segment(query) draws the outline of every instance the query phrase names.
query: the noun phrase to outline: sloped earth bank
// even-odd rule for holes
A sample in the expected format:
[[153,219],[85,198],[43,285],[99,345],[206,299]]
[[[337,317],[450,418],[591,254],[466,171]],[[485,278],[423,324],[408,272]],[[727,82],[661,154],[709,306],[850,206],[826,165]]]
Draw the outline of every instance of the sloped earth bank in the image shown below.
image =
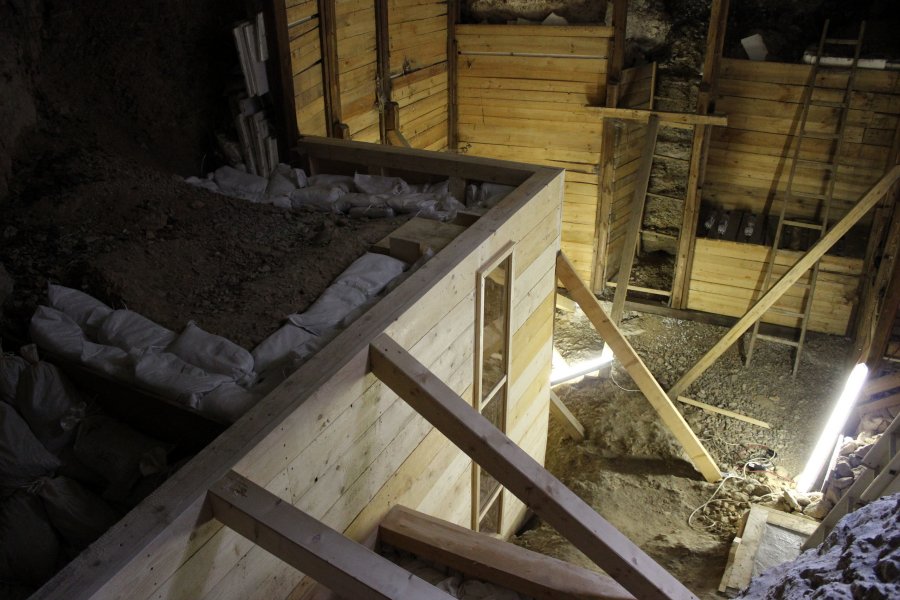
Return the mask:
[[[547,467],[596,510],[701,598],[719,598],[717,588],[726,564],[729,546],[740,516],[753,501],[782,508],[781,491],[802,468],[847,375],[846,360],[850,341],[839,337],[810,333],[797,378],[790,377],[791,356],[785,347],[760,343],[751,366],[744,368],[737,345],[728,351],[684,394],[692,398],[771,423],[770,430],[678,403],[680,410],[722,469],[742,476],[728,480],[707,508],[697,513],[688,525],[690,515],[717,491],[718,485],[705,482],[687,461],[680,446],[639,391],[620,365],[614,362],[612,379],[588,379],[554,389],[585,427],[588,439],[578,444],[565,437],[559,426],[551,418]],[[626,313],[621,329],[665,390],[669,387],[726,332],[726,328],[646,314]],[[557,313],[555,345],[570,364],[598,355],[603,345],[582,313]],[[592,563],[545,523],[518,536],[517,544],[588,567]],[[745,464],[756,461],[768,468],[761,474],[745,473]]]

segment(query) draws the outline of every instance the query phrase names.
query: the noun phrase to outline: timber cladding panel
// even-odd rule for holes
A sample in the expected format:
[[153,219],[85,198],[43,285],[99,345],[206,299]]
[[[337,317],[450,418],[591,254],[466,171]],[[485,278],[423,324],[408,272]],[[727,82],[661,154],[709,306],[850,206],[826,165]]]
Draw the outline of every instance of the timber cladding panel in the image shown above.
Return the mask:
[[[599,291],[605,281],[610,280],[618,271],[628,223],[631,215],[637,175],[645,148],[646,124],[622,120],[607,120],[608,125],[604,134],[613,137],[607,143],[612,150],[601,175],[605,177],[601,190],[601,228],[606,228],[606,254],[599,254],[595,268],[599,275],[595,280],[594,291]],[[655,63],[623,70],[618,91],[617,107],[650,110],[652,106]]]
[[562,247],[584,278],[589,279],[594,264],[602,122],[584,106],[604,104],[606,87],[606,67],[613,28],[600,26],[465,25],[457,25],[454,32],[457,49],[457,79],[458,151],[469,154],[566,168],[566,184],[563,217]]
[[335,26],[337,42],[337,71],[340,89],[341,121],[349,127],[351,139],[358,141],[380,142],[380,115],[377,102],[377,43],[375,5],[373,0],[332,0],[335,6]]
[[[766,263],[769,247],[702,238],[696,241],[693,269],[690,284],[688,308],[738,317],[744,315],[756,299],[760,297],[765,277]],[[821,260],[809,324],[811,330],[840,335],[845,335],[857,294],[863,263],[861,259],[826,256]],[[808,290],[797,286],[792,288],[777,302],[776,306],[796,312],[802,310],[802,300]],[[773,272],[776,278],[785,273],[803,253],[783,251],[779,255]],[[770,311],[761,319],[765,322],[798,328],[800,319]],[[808,272],[798,282],[807,283],[810,277]]]
[[[801,113],[803,93],[810,67],[806,65],[722,59],[715,111],[728,115],[728,128],[713,128],[702,194],[703,198],[726,208],[759,212],[777,211],[788,180]],[[839,219],[885,172],[900,113],[900,73],[860,69],[854,86],[832,203],[831,220]],[[813,102],[842,102],[847,73],[832,72],[822,67],[816,84],[829,89],[815,91]],[[836,131],[840,107],[810,107],[807,129],[817,133],[832,133]],[[825,191],[824,170],[813,167],[800,167],[795,175],[794,190],[819,195]],[[834,141],[808,139],[803,142],[800,159],[828,162],[834,150]],[[817,216],[820,200],[804,198],[790,200],[787,216],[810,218]]]
[[302,135],[326,135],[325,95],[323,82],[320,19],[317,0],[287,0],[285,4],[287,28],[287,35],[289,39],[291,70],[298,128]]
[[[305,138],[299,146],[325,163],[370,160],[357,168],[401,166],[405,170],[479,178],[489,171],[506,182],[521,181],[520,186],[331,342],[40,591],[38,597],[53,598],[300,598],[309,587],[302,574],[210,517],[204,491],[230,468],[356,541],[367,538],[390,507],[398,503],[461,524],[469,523],[471,506],[471,460],[369,372],[368,344],[384,331],[463,398],[472,399],[478,271],[512,246],[514,268],[510,317],[512,345],[507,424],[510,437],[542,463],[546,443],[556,257],[560,243],[562,171],[496,163],[483,159],[453,158],[375,146],[370,149],[348,142]],[[511,533],[524,513],[521,503],[504,497],[505,534]]]
[[389,65],[391,81],[391,100],[399,104],[400,132],[412,147],[430,150],[445,150],[448,145],[448,111],[449,107],[447,46],[448,28],[447,2],[431,0],[388,0],[387,7],[389,43]]

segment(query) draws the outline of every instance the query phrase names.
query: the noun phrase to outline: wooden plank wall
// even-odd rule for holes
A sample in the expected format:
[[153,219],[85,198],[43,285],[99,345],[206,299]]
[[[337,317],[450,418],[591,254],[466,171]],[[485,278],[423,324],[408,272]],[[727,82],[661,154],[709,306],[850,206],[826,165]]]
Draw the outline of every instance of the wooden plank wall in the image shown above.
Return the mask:
[[[688,306],[692,309],[738,317],[743,315],[761,294],[769,249],[764,246],[701,238],[696,243]],[[815,331],[845,335],[854,304],[857,300],[859,279],[863,263],[861,259],[826,256],[821,261],[809,324],[809,328]],[[802,299],[808,291],[795,285],[776,305],[794,311],[802,311]],[[773,274],[778,277],[790,268],[803,253],[785,251],[779,254]],[[769,311],[762,321],[793,327],[800,327],[799,319]],[[808,274],[800,279],[800,283],[808,283]]]
[[[728,128],[713,128],[702,198],[730,209],[744,209],[758,213],[778,210],[789,175],[795,134],[800,117],[802,96],[810,67],[806,65],[722,59],[715,111],[728,115]],[[900,112],[900,72],[861,70],[857,77],[836,184],[831,220],[839,219],[885,171]],[[823,68],[817,84],[831,89],[815,93],[814,100],[841,102],[847,75],[830,73]],[[829,133],[835,132],[840,108],[812,107],[807,128],[812,132]],[[795,190],[811,193],[824,192],[823,170],[797,170]],[[802,159],[829,161],[834,149],[833,142],[826,140],[805,140],[801,155]],[[791,200],[788,216],[816,217],[820,200]]]
[[287,16],[287,32],[290,42],[290,56],[298,129],[301,134],[326,136],[325,98],[322,73],[322,52],[320,40],[320,20],[317,0],[286,0],[285,4]]
[[431,150],[446,150],[448,143],[448,82],[447,49],[448,24],[447,15],[448,4],[446,0],[389,0],[388,7],[390,53],[391,99],[399,104],[400,110],[400,131],[412,147]]
[[598,177],[602,123],[596,115],[585,109],[584,105],[602,105],[605,100],[607,60],[613,29],[603,26],[457,25],[455,35],[459,55],[457,61],[458,151],[471,154],[566,168],[566,191],[564,204],[562,247],[585,279],[590,280],[594,259],[599,181]]
[[[304,393],[304,400],[233,467],[235,471],[357,541],[365,540],[392,505],[398,503],[459,524],[469,524],[472,461],[368,371],[368,346],[343,343],[385,321],[387,333],[463,397],[471,401],[477,272],[513,243],[514,271],[511,323],[513,337],[508,416],[509,436],[542,463],[547,435],[555,285],[555,260],[559,248],[563,173],[540,170],[518,191],[464,232],[418,272],[347,331],[337,355],[325,347],[325,366],[315,357],[262,402],[269,404]],[[305,593],[304,575],[231,530],[205,516],[202,499],[176,518],[175,524],[107,582],[94,597],[175,600],[226,598],[244,599],[299,598]],[[309,393],[302,383],[337,359],[346,362],[322,385]],[[504,498],[505,535],[512,533],[524,511],[521,504]],[[411,291],[422,296],[398,317],[385,318]],[[154,519],[173,519],[153,507]],[[262,415],[262,406],[253,415],[272,419],[279,413]],[[216,453],[216,447],[204,451],[207,458]],[[445,274],[432,284],[435,272]]]
[[[605,275],[601,282],[608,281],[616,275],[620,264],[627,225],[632,211],[633,196],[638,168],[645,149],[646,124],[620,120],[607,120],[608,126],[606,134],[614,136],[611,181],[609,198],[601,198],[601,207],[609,206],[608,212],[601,209],[608,216],[600,218],[608,222],[607,247],[603,264],[596,266],[605,268]],[[618,108],[650,109],[652,106],[655,63],[623,70],[619,90]]]
[[351,139],[357,141],[380,142],[380,114],[377,103],[377,67],[375,6],[373,0],[334,0],[335,6],[338,66],[336,70],[339,78],[341,115],[342,122],[349,127]]

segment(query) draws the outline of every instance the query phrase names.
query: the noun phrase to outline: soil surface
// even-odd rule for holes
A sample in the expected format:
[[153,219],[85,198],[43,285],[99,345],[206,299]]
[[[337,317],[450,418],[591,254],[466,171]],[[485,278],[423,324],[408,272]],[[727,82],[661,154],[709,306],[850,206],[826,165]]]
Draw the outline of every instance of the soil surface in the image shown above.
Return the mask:
[[[791,355],[779,345],[759,344],[751,366],[743,367],[738,346],[731,348],[684,394],[688,397],[770,423],[770,430],[679,403],[678,408],[723,471],[739,475],[724,482],[712,503],[692,516],[720,487],[704,481],[688,463],[682,449],[622,367],[614,362],[611,378],[586,378],[580,382],[556,387],[555,391],[586,428],[586,441],[574,443],[551,418],[546,466],[603,516],[701,598],[720,598],[716,589],[726,566],[728,549],[741,514],[754,502],[779,507],[780,493],[801,470],[845,378],[849,342],[843,338],[810,332],[797,377],[791,378]],[[621,329],[665,390],[727,331],[722,327],[640,313],[625,313]],[[555,345],[570,365],[599,355],[603,344],[583,314],[557,311]],[[518,544],[592,569],[592,563],[545,523],[518,536]],[[756,474],[746,464],[759,462],[767,468]]]
[[276,329],[281,319],[308,306],[349,264],[402,223],[402,219],[355,220],[331,214],[294,211],[233,199],[185,184],[181,178],[128,159],[109,155],[96,148],[67,153],[49,165],[49,172],[21,191],[4,219],[0,250],[4,265],[15,280],[14,294],[5,313],[6,327],[21,336],[35,305],[45,297],[47,281],[82,289],[116,308],[130,308],[177,332],[191,319],[203,328],[251,349]]

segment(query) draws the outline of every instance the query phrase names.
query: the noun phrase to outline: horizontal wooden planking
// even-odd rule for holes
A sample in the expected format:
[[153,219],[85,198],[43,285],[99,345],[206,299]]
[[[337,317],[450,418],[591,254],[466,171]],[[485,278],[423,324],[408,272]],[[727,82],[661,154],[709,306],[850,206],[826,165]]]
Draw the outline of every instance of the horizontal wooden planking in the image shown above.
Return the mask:
[[446,107],[442,106],[428,113],[426,113],[417,118],[401,124],[401,132],[406,136],[412,137],[424,134],[428,130],[440,125],[447,123],[446,114]]
[[445,14],[420,20],[406,21],[399,20],[395,15],[389,13],[389,23],[390,45],[391,51],[415,46],[422,42],[421,37],[426,36],[441,40],[446,46],[446,37],[443,32],[447,30],[447,20]]
[[[742,114],[783,119],[787,118],[799,123],[802,111],[802,105],[786,103],[777,101],[719,95],[716,106],[717,110],[731,117],[738,114]],[[847,115],[847,127],[864,127],[868,128],[893,130],[897,124],[897,119],[896,115],[875,112],[868,110],[856,110],[850,109]],[[807,116],[807,128],[811,124],[837,126],[841,113],[841,109],[835,107],[821,106],[810,106]],[[733,125],[729,120],[729,127]]]
[[[798,124],[797,119],[770,117],[738,113],[729,115],[729,127],[742,130],[781,134],[793,134],[796,130]],[[863,143],[887,147],[891,145],[893,132],[887,129],[874,129],[853,125],[848,125],[845,130],[845,141],[852,143]],[[826,134],[835,133],[836,129],[835,124],[811,122],[806,129],[814,134]]]
[[596,83],[602,74],[606,73],[606,61],[601,59],[561,58],[476,55],[467,55],[459,57],[458,64],[459,74],[463,77],[530,79],[553,81]]
[[[563,110],[566,106],[578,111],[587,104],[598,102],[605,96],[601,86],[593,86],[597,91],[594,95],[581,92],[536,91],[525,89],[515,89],[523,86],[516,84],[514,88],[505,87],[500,79],[492,80],[490,85],[477,87],[468,85],[472,78],[459,78],[457,95],[461,104],[467,102],[481,105],[498,101],[525,101],[533,104],[535,108],[542,108],[546,110]],[[543,103],[543,107],[536,106]]]
[[489,123],[481,124],[474,124],[461,120],[457,127],[459,138],[476,140],[486,143],[502,144],[538,148],[549,144],[555,152],[564,149],[597,155],[600,151],[600,144],[599,135],[592,135],[587,131],[584,136],[579,136],[577,131],[554,130],[551,124],[544,124],[534,121],[521,121],[518,126],[502,126]]
[[293,80],[293,84],[295,99],[295,104],[301,107],[316,100],[324,95],[324,90],[321,64],[317,63],[294,76]]
[[447,61],[447,46],[445,41],[439,39],[435,41],[427,41],[414,46],[400,49],[392,49],[390,55],[390,71],[392,75],[410,72]]
[[[807,82],[810,66],[806,65],[731,59],[722,59],[720,66],[720,78],[786,84],[802,84]],[[900,94],[900,73],[893,71],[878,71],[859,69],[854,89],[866,92],[889,93]],[[845,89],[848,74],[822,69],[817,78],[816,86]]]
[[[766,263],[769,247],[744,244],[722,240],[697,239],[697,249],[701,255],[708,255],[715,258],[753,260],[760,263]],[[862,274],[863,260],[855,258],[825,255],[820,262],[820,269],[825,272],[849,275],[856,277]],[[782,251],[776,256],[775,265],[792,266],[804,253],[797,251]]]
[[555,26],[518,24],[514,25],[494,25],[466,24],[456,26],[456,36],[464,35],[510,36],[514,38],[549,38],[572,37],[599,38],[613,38],[613,27],[593,25],[565,25]]
[[441,90],[439,89],[430,94],[410,103],[405,104],[400,107],[400,119],[401,125],[405,123],[418,118],[437,109],[441,109],[446,111],[448,102],[448,94],[446,89]]
[[286,20],[289,36],[292,31],[292,26],[296,23],[314,15],[318,14],[318,2],[315,0],[305,0],[301,2],[291,2],[290,0],[285,3]]
[[583,57],[606,58],[609,52],[610,42],[609,38],[591,37],[561,36],[546,36],[524,37],[500,35],[494,35],[490,33],[459,33],[458,26],[456,40],[460,54],[475,53],[491,53],[523,55],[527,54],[560,56],[571,55]]
[[461,152],[475,155],[557,167],[578,170],[589,173],[598,171],[596,165],[598,158],[598,154],[557,148],[550,146],[539,148],[528,146],[514,146],[507,143],[484,143],[460,136],[459,144]]
[[495,125],[499,127],[508,126],[520,127],[525,126],[536,131],[543,130],[549,133],[556,131],[577,132],[582,132],[588,137],[593,137],[599,140],[604,124],[598,119],[583,120],[576,114],[569,115],[561,111],[553,111],[519,107],[519,103],[511,102],[506,105],[479,105],[472,103],[466,102],[459,105],[459,121],[475,125]]
[[388,12],[390,19],[394,22],[409,22],[427,19],[446,15],[447,11],[446,3],[439,3],[429,2],[429,3],[401,6],[389,6]]
[[313,135],[326,136],[326,125],[324,97],[320,97],[302,107],[298,107],[297,116],[297,122],[299,133],[306,135]]
[[[714,128],[710,141],[711,152],[722,151],[736,151],[773,156],[792,156],[798,139],[795,135],[749,131],[729,128]],[[882,147],[844,142],[841,150],[840,163],[864,166],[884,166],[888,159]],[[800,157],[806,159],[829,159],[834,155],[835,141],[817,140],[806,138],[801,145]]]
[[313,64],[322,60],[322,55],[320,41],[319,21],[318,18],[313,18],[294,29],[301,30],[297,36],[290,41],[290,49],[292,73],[294,75],[308,68]]
[[[792,84],[769,83],[761,81],[747,81],[727,79],[720,79],[717,84],[718,93],[723,96],[728,96],[776,101],[786,103],[801,103],[805,92],[805,82],[796,82]],[[858,91],[852,91],[850,105],[851,109],[895,114],[900,113],[900,89],[895,93],[882,93]],[[843,102],[844,94],[844,89],[824,89],[817,88],[813,91],[812,102]]]

